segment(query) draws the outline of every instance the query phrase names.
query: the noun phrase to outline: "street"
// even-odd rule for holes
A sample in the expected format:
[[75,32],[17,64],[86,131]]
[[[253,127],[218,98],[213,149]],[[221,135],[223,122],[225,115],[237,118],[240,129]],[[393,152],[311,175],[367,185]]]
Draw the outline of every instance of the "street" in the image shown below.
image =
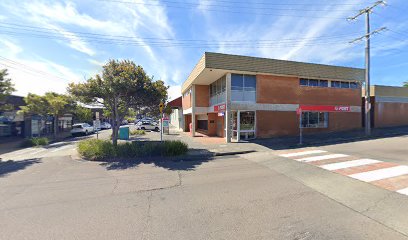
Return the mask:
[[[0,239],[407,239],[408,227],[406,216],[408,196],[322,169],[310,163],[296,161],[293,156],[307,151],[307,157],[316,156],[320,152],[311,153],[309,148],[286,151],[267,151],[235,156],[226,156],[187,162],[138,163],[130,164],[91,162],[71,159],[75,152],[75,140],[40,149],[29,148],[2,155],[0,178],[0,224],[2,228]],[[320,150],[347,155],[351,153],[360,157],[374,157],[374,152],[369,150],[379,146],[367,141],[358,143],[327,146]],[[402,137],[378,140],[384,146],[394,146],[394,158],[385,158],[391,155],[375,155],[379,159],[402,164],[403,155],[398,156],[395,142],[402,141]],[[355,144],[360,151],[354,149]]]

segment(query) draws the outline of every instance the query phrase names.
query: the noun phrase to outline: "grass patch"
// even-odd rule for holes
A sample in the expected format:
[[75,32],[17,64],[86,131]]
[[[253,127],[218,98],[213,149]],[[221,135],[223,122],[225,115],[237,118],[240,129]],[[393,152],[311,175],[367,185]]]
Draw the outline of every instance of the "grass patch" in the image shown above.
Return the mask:
[[130,133],[130,135],[145,135],[145,133],[146,135],[145,130],[131,130]]
[[115,147],[111,142],[106,140],[88,139],[89,140],[84,140],[78,143],[78,151],[81,156],[86,159],[91,160],[102,160],[121,159],[125,159],[143,157],[170,157],[183,155],[187,153],[188,149],[188,145],[183,142],[178,140],[174,141],[154,142],[134,142],[120,143]]
[[33,137],[35,138],[30,138],[25,140],[22,144],[23,147],[27,147],[40,146],[48,145],[49,143],[49,139],[45,137]]

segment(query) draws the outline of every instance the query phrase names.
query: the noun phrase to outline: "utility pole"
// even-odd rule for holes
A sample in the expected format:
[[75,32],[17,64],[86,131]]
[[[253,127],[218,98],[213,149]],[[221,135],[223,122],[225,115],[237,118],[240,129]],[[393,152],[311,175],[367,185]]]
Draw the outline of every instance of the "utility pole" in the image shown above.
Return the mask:
[[371,33],[370,26],[370,15],[375,7],[381,5],[385,6],[387,2],[383,1],[377,1],[371,6],[361,10],[359,12],[356,16],[348,18],[348,20],[356,20],[360,16],[366,14],[366,33],[365,35],[350,42],[351,43],[358,41],[360,41],[365,38],[366,42],[365,55],[365,132],[367,136],[371,134],[371,117],[370,113],[371,113],[370,90],[370,36],[380,32],[386,30],[385,26],[372,32]]

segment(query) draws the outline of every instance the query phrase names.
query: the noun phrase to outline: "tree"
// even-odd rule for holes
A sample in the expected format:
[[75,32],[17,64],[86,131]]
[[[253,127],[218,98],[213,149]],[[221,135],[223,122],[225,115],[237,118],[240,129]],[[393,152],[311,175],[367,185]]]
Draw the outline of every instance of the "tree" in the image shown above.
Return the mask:
[[47,103],[48,107],[48,111],[47,113],[53,116],[54,120],[54,138],[58,137],[57,136],[58,130],[58,118],[64,113],[68,112],[72,110],[73,103],[74,102],[69,99],[69,97],[65,95],[52,92],[47,92],[44,97]]
[[[11,79],[7,78],[8,74],[7,69],[2,69],[4,70],[0,70],[0,103],[3,102],[4,102],[5,98],[13,92],[15,91],[15,89],[13,83],[12,84]],[[5,104],[1,104],[0,106],[0,110],[5,110],[11,107]]]
[[93,115],[91,109],[87,108],[77,105],[76,106],[73,112],[73,113],[78,121],[81,122],[88,122],[92,121],[92,119]]
[[147,75],[143,68],[131,61],[127,60],[120,61],[116,60],[110,60],[103,68],[102,73],[97,75],[83,83],[71,83],[68,88],[68,92],[79,99],[83,103],[93,103],[98,102],[103,103],[107,111],[110,111],[110,115],[112,119],[112,140],[114,145],[117,146],[118,132],[120,124],[123,120],[131,107],[136,108],[151,106],[154,102],[159,102],[162,95],[161,91],[166,88],[163,82],[159,81],[153,82],[151,77]]
[[74,105],[73,100],[66,95],[56,93],[52,92],[48,92],[43,96],[38,95],[29,93],[24,99],[26,105],[21,107],[21,111],[27,114],[35,114],[44,117],[52,115],[54,119],[54,138],[58,137],[57,136],[58,130],[58,117],[64,113],[71,112]]
[[405,84],[402,86],[407,87],[408,87],[408,81],[403,83]]

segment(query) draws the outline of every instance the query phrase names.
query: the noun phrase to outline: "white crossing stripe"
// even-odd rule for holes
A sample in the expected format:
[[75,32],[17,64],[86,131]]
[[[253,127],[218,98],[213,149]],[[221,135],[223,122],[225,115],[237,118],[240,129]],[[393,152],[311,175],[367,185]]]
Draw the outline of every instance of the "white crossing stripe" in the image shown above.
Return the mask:
[[408,195],[408,188],[403,189],[396,191],[401,194]]
[[328,151],[320,150],[308,150],[310,151],[305,151],[292,153],[284,154],[279,155],[279,156],[284,157],[295,157],[300,156],[314,154],[325,153]]
[[320,156],[308,157],[304,158],[296,159],[296,161],[307,162],[312,162],[316,161],[327,160],[332,159],[346,157],[350,155],[340,154],[329,154],[327,155]]
[[65,145],[67,146],[63,146],[55,149],[51,151],[52,153],[55,152],[65,149],[72,147],[72,145]]
[[408,174],[408,166],[397,166],[393,167],[381,169],[365,172],[350,175],[348,176],[362,181],[369,182],[375,181],[388,178],[399,176],[403,175]]
[[33,152],[29,153],[29,155],[34,155],[42,152],[48,150],[46,149],[40,149],[40,150]]
[[381,161],[370,159],[358,159],[360,160],[355,160],[343,162],[328,164],[320,166],[320,167],[324,169],[333,171],[334,170],[342,169],[347,168],[360,166],[372,164],[381,162]]

